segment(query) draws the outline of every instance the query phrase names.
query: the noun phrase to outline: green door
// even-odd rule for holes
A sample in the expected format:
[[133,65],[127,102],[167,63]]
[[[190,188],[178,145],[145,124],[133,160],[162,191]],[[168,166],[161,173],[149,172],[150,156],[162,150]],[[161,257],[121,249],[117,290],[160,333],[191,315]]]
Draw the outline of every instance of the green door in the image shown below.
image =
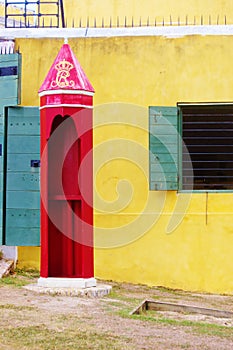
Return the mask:
[[36,246],[40,245],[40,188],[39,184],[40,178],[40,144],[39,107],[8,107],[6,111],[6,156],[4,168],[5,178],[4,182],[5,192],[5,197],[4,214],[5,220],[4,227],[5,245],[29,246]]

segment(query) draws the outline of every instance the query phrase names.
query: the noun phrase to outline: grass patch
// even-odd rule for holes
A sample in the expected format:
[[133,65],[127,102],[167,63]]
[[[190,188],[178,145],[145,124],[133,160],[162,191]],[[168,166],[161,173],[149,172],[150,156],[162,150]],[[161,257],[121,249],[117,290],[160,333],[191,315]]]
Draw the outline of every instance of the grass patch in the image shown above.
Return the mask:
[[12,275],[9,276],[5,277],[4,277],[0,279],[0,286],[7,285],[11,285],[15,287],[21,287],[29,283],[28,281],[18,279],[16,276]]
[[29,306],[19,306],[12,304],[0,304],[0,309],[4,309],[20,311],[35,311],[35,307]]
[[121,301],[117,302],[118,301],[109,301],[107,305],[106,306],[121,307],[122,307],[122,305]]
[[110,294],[106,295],[105,298],[114,299],[121,301],[128,302],[135,304],[135,303],[139,303],[141,300],[140,298],[130,297],[122,294],[122,291],[120,289],[114,290],[116,289],[112,289]]
[[15,269],[15,271],[11,274],[8,276],[4,277],[0,279],[0,286],[7,285],[11,285],[17,287],[21,287],[26,285],[30,283],[32,283],[32,281],[39,277],[39,271],[37,270],[31,269],[25,270],[19,269]]
[[183,293],[185,292],[182,290],[169,288],[167,287],[159,286],[155,288],[157,289],[157,290],[161,292],[170,294],[175,295],[176,295],[180,296],[182,292]]
[[187,330],[198,334],[212,336],[216,336],[224,338],[233,338],[233,327],[229,327],[221,325],[213,324],[209,323],[192,321],[188,320],[178,320],[170,318],[162,317],[153,312],[153,314],[147,313],[147,312],[140,315],[130,315],[131,310],[128,308],[117,312],[121,317],[144,321],[152,322],[160,324],[183,327],[187,327]]
[[207,335],[216,336],[226,338],[224,337],[233,338],[233,327],[229,327],[218,325],[206,323],[202,323],[198,322],[192,325],[193,328],[197,333]]
[[40,273],[39,270],[35,269],[20,269],[16,268],[15,271],[15,273],[19,276],[27,277],[29,279],[33,279],[38,278],[40,277]]
[[[64,329],[62,326],[60,330],[48,329],[44,324],[39,326],[20,327],[4,329],[0,331],[0,339],[2,344],[9,345],[14,349],[51,350],[70,350],[77,349],[81,350],[92,349],[117,349],[115,350],[122,349],[122,345],[121,338],[111,334],[98,333],[94,331],[83,330],[77,327]],[[126,343],[127,339],[125,339]]]

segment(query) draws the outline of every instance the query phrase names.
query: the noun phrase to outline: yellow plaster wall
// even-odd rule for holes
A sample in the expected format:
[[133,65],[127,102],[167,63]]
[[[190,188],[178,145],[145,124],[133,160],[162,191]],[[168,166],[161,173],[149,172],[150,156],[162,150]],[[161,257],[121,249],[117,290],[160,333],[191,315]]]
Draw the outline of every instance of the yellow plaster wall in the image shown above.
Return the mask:
[[[96,91],[94,117],[95,127],[94,136],[95,195],[95,276],[99,278],[202,291],[232,293],[233,289],[233,266],[232,262],[233,232],[232,216],[233,210],[233,194],[194,194],[190,197],[172,192],[154,192],[148,190],[148,105],[176,106],[176,102],[233,101],[233,50],[231,36],[187,36],[180,38],[150,37],[138,37],[71,39],[69,42]],[[38,105],[37,92],[63,41],[54,39],[16,39],[23,56],[22,93],[22,105]],[[19,260],[38,261],[38,250],[34,248],[20,248]],[[174,229],[169,235],[166,230],[172,218],[177,222],[172,225]],[[177,200],[181,202],[178,209],[174,209]],[[187,211],[182,220],[182,213]]]
[[157,25],[161,25],[164,18],[165,24],[170,24],[171,20],[173,24],[177,23],[179,17],[181,23],[186,23],[187,20],[189,24],[201,24],[201,16],[204,24],[208,24],[210,20],[212,24],[221,23],[225,23],[225,15],[227,18],[227,23],[230,24],[233,20],[233,3],[229,0],[189,0],[188,2],[185,0],[177,0],[174,4],[174,0],[157,0],[159,1],[144,0],[141,7],[138,0],[127,0],[127,7],[125,1],[121,0],[110,0],[106,1],[102,0],[97,1],[91,0],[87,0],[84,2],[77,2],[77,0],[64,0],[65,15],[68,20],[68,25],[72,23],[72,19],[75,19],[77,24],[78,24],[81,17],[83,25],[87,23],[87,18],[89,18],[89,24],[94,25],[94,18],[96,18],[97,25],[102,25],[102,19],[104,19],[105,25],[109,25],[109,20],[112,16],[112,23],[116,24],[118,16],[120,25],[125,24],[125,17],[127,17],[127,24],[132,25],[132,16],[134,19],[134,25],[139,23],[141,17],[141,24],[147,24],[149,17],[149,24],[154,25],[156,17]]
[[38,247],[18,247],[18,261],[17,265],[19,268],[23,268],[38,269],[39,271],[40,265],[40,248]]
[[[232,61],[233,57],[232,36],[203,36],[192,35],[181,38],[147,37],[86,38],[70,39],[69,43],[74,51],[96,90],[95,99],[96,105],[108,102],[121,102],[134,103],[146,107],[150,105],[176,105],[177,101],[232,101],[233,71]],[[16,47],[20,46],[23,57],[22,82],[22,105],[38,105],[39,100],[37,92],[45,77],[59,49],[63,43],[63,39],[16,39]]]

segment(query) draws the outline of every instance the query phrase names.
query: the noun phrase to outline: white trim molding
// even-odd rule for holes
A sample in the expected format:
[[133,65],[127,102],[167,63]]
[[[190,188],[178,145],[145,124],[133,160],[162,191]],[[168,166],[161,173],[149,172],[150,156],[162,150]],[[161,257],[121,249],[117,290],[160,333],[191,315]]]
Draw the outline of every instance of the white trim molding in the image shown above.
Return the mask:
[[233,24],[229,25],[188,25],[160,26],[156,26],[109,28],[58,28],[20,28],[20,30],[17,28],[4,28],[0,29],[0,38],[9,40],[19,38],[31,38],[35,39],[44,38],[65,38],[63,37],[72,38],[92,38],[97,37],[101,38],[112,37],[119,37],[152,36],[161,36],[171,38],[184,37],[190,35],[199,35],[203,36],[210,35],[214,36],[225,35],[233,36]]
[[43,91],[39,93],[39,97],[41,97],[49,95],[55,95],[59,94],[64,95],[79,95],[94,96],[94,92],[87,91],[83,90],[65,90],[60,89],[56,90],[51,90]]

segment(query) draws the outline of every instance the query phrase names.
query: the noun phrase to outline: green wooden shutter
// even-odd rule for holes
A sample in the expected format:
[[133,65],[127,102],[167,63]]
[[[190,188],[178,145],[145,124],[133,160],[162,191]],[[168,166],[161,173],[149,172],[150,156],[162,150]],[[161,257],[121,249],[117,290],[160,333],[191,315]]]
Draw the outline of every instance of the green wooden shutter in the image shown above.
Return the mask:
[[178,190],[178,128],[177,107],[149,107],[149,143],[150,159],[149,163],[150,169],[150,190]]
[[40,246],[40,240],[40,169],[39,165],[40,155],[40,128],[39,107],[11,107],[7,109],[6,117],[7,123],[7,143],[6,147],[7,159],[5,163],[6,182],[5,185],[5,216],[6,220],[5,225],[5,245],[32,246]]
[[21,86],[21,55],[17,53],[18,54],[1,54],[0,57],[0,245],[5,243],[5,238],[3,233],[4,213],[3,213],[4,195],[3,189],[4,179],[3,166],[5,154],[5,106],[14,106],[20,104]]
[[[0,55],[0,106],[12,106],[20,104],[21,90],[20,86],[21,84],[21,55],[17,53],[18,54],[12,54]],[[1,112],[2,114],[2,109]]]

